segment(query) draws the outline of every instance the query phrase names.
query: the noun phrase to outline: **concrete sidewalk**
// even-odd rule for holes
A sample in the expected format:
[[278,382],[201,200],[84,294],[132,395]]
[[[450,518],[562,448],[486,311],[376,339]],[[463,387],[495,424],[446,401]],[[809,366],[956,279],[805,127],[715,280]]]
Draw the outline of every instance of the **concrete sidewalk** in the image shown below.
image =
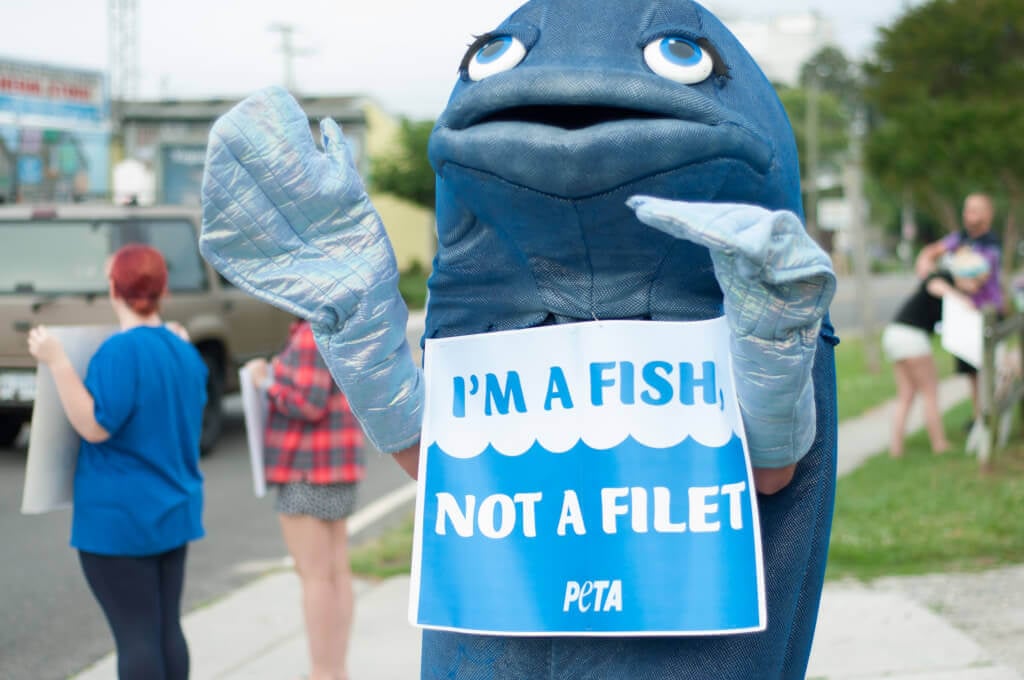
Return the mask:
[[[997,591],[1015,596],[998,626],[1002,636],[996,646],[988,635],[972,637],[945,616],[954,609],[895,578],[875,583],[830,583],[826,585],[807,678],[826,680],[1022,680],[1024,654],[1012,651],[1024,647],[1024,608],[1017,606],[1024,597],[1024,588],[1015,594],[1013,584],[1024,583],[1024,567],[993,576],[990,596],[1006,598]],[[186,617],[184,626],[191,648],[194,680],[293,680],[308,671],[301,610],[298,579],[290,569],[283,568]],[[407,624],[408,577],[399,577],[376,583],[357,583],[357,605],[350,657],[350,674],[353,680],[409,680],[419,677],[420,632]],[[867,458],[887,448],[891,404],[841,424],[839,432],[839,474],[850,471]],[[967,398],[966,380],[954,378],[943,383],[939,396],[945,409]],[[116,677],[114,660],[111,655],[77,676],[74,680],[110,680]],[[912,431],[921,428],[920,410],[915,410],[910,423]],[[965,585],[941,583],[932,587],[965,590]],[[367,520],[354,516],[352,523],[356,529]],[[985,607],[985,618],[991,619],[991,607]],[[957,623],[971,620],[961,615]]]

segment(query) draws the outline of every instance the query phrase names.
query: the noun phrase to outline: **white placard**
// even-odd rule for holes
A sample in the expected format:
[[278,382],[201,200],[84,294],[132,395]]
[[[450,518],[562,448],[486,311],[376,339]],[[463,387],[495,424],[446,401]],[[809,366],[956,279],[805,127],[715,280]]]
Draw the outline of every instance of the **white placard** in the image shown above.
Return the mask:
[[264,436],[268,410],[267,395],[265,390],[257,387],[247,367],[243,366],[239,371],[239,378],[248,446],[249,450],[254,494],[260,498],[266,496],[266,485],[264,463]]
[[941,343],[943,348],[976,368],[980,369],[982,363],[983,345],[983,328],[984,322],[982,313],[960,295],[948,294],[942,297],[942,320]]
[[[73,482],[80,442],[80,437],[69,422],[62,406],[52,374],[46,365],[40,365],[38,369],[21,510],[22,514],[39,514],[71,507],[73,500]],[[62,343],[72,365],[78,374],[84,378],[89,362],[102,343],[119,329],[109,326],[48,326],[47,330]]]

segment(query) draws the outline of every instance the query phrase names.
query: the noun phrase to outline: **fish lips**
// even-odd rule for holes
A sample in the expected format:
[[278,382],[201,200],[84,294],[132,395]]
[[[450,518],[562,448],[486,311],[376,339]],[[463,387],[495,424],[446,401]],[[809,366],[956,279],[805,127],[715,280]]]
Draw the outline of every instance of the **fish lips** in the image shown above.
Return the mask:
[[462,86],[440,118],[429,142],[429,158],[440,177],[464,170],[490,175],[516,186],[567,199],[579,199],[605,193],[642,179],[725,159],[743,162],[760,175],[769,172],[775,155],[771,142],[746,120],[691,87],[675,84],[660,78],[613,72],[587,73],[535,69],[530,72],[511,72]]

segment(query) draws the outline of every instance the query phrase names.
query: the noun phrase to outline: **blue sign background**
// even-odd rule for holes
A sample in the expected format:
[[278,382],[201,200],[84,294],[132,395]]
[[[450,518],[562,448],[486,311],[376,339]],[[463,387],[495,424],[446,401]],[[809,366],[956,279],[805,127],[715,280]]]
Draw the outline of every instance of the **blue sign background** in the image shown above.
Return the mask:
[[0,110],[9,111],[20,116],[41,116],[68,121],[78,121],[93,124],[105,123],[109,116],[109,110],[105,101],[101,104],[54,101],[48,99],[36,97],[0,95]]
[[[422,530],[420,590],[417,621],[420,625],[511,634],[647,633],[684,634],[756,629],[763,626],[758,596],[758,560],[750,484],[741,439],[735,437],[721,448],[708,448],[689,438],[674,447],[654,450],[629,439],[610,451],[594,450],[582,442],[566,453],[550,453],[538,445],[519,456],[504,456],[491,448],[472,458],[453,458],[434,445],[427,452]],[[435,534],[439,492],[452,493],[464,509],[466,493],[477,496],[477,506],[488,495],[539,492],[544,495],[536,505],[536,537],[523,536],[521,511],[514,531],[504,539],[487,538],[476,529],[471,537],[458,536],[449,522],[446,535]],[[731,529],[729,496],[708,497],[707,503],[718,503],[717,512],[708,512],[708,522],[721,522],[718,532],[656,533],[653,529],[652,488],[667,487],[671,490],[670,518],[675,522],[689,520],[689,486],[711,487],[746,482],[741,498],[742,530]],[[648,489],[648,533],[633,533],[629,514],[617,517],[617,534],[606,534],[602,529],[601,489],[607,487],[642,487]],[[568,581],[621,580],[622,611],[581,611],[574,605],[563,611]],[[577,537],[570,525],[563,537],[556,533],[566,488],[576,491],[587,533]]]

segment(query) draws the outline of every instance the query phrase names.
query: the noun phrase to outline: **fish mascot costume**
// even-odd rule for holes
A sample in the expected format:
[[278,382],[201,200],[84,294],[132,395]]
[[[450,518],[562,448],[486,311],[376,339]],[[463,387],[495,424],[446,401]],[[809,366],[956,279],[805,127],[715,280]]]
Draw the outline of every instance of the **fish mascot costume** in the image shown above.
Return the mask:
[[203,189],[202,255],[243,290],[311,321],[318,347],[373,444],[420,478],[409,617],[423,628],[421,677],[433,679],[798,680],[806,671],[822,588],[836,476],[835,335],[826,315],[836,286],[829,258],[804,232],[796,147],[790,125],[772,86],[748,53],[715,16],[692,0],[530,0],[470,46],[428,145],[436,176],[437,250],[428,284],[424,365],[416,365],[406,341],[407,310],[399,294],[395,257],[337,124],[322,120],[320,149],[297,102],[280,87],[257,92],[218,120],[211,132]]

